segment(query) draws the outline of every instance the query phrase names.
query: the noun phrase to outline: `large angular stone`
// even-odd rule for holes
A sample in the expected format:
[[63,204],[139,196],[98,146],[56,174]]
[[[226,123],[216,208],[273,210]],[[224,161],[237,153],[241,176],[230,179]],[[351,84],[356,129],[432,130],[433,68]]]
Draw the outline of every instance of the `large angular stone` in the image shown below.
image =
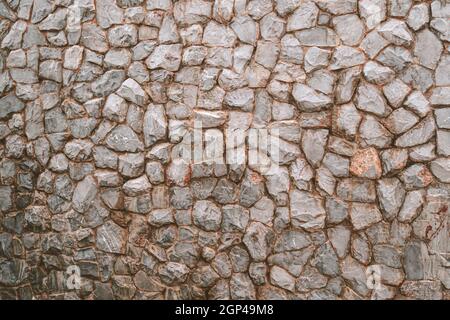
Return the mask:
[[350,216],[353,227],[357,230],[364,229],[382,220],[382,216],[379,210],[375,204],[369,204],[359,203],[353,202],[350,211]]
[[200,200],[195,203],[193,210],[193,218],[194,224],[203,229],[207,231],[217,231],[220,227],[222,219],[222,210],[218,207],[212,202],[207,200]]
[[431,172],[435,175],[438,180],[445,183],[450,183],[450,160],[447,158],[439,158],[431,162],[431,163],[430,169],[431,167]]
[[323,228],[325,221],[326,214],[323,203],[323,199],[308,192],[296,190],[290,191],[290,204],[292,224],[296,227],[300,227],[309,230],[315,230]]
[[390,42],[396,45],[405,45],[409,46],[413,41],[413,37],[407,26],[403,21],[395,19],[390,19],[379,27],[378,32]]
[[306,159],[310,162],[313,167],[318,167],[325,153],[325,146],[327,142],[328,136],[328,130],[324,129],[311,129],[305,131],[302,138],[302,149],[305,155]]
[[204,30],[202,42],[204,45],[214,47],[214,46],[227,47],[232,47],[236,41],[237,37],[236,35],[230,28],[212,21],[206,25]]
[[92,176],[87,176],[81,181],[77,185],[74,190],[72,199],[73,207],[77,212],[83,213],[87,211],[92,204],[98,192],[98,188],[96,182]]
[[380,202],[380,206],[382,210],[384,218],[388,220],[392,220],[396,216],[399,211],[405,197],[405,191],[401,182],[396,178],[384,178],[386,179],[379,180],[377,184],[377,194]]
[[168,125],[163,105],[155,105],[151,104],[148,107],[144,117],[143,131],[145,144],[146,147],[152,146],[154,144],[159,140],[163,139],[166,135]]
[[329,47],[335,47],[338,45],[339,39],[335,32],[331,29],[326,27],[313,27],[313,28],[297,31],[295,34],[301,45],[306,46]]
[[81,44],[91,50],[96,51],[101,53],[105,53],[109,49],[108,44],[106,37],[106,33],[94,24],[88,23],[82,25]]
[[156,69],[161,68],[170,71],[176,71],[179,69],[181,62],[182,44],[169,44],[167,45],[161,45],[157,46],[146,60],[147,67],[150,69]]
[[126,249],[127,231],[111,221],[109,221],[97,229],[96,238],[96,242],[97,248],[103,251],[110,253],[124,254]]
[[107,137],[106,142],[107,146],[116,151],[121,151],[121,152],[125,151],[130,152],[143,151],[144,145],[137,134],[129,127],[125,125],[120,125],[115,127]]
[[287,21],[287,31],[294,31],[303,29],[307,29],[315,26],[319,11],[316,5],[312,2],[305,2],[300,4],[296,10],[290,15]]
[[399,147],[409,147],[414,146],[425,143],[432,138],[435,134],[435,122],[433,116],[428,116],[417,125],[405,133],[401,136],[395,141],[395,145]]
[[199,0],[190,0],[186,1],[180,1],[174,4],[174,17],[176,21],[182,25],[190,25],[198,23],[202,23],[206,22],[212,13],[212,3],[207,1]]
[[377,150],[374,148],[369,148],[356,151],[351,160],[350,168],[350,172],[356,176],[363,178],[376,179],[380,178],[382,173],[381,164],[378,154]]
[[270,246],[273,240],[274,236],[273,232],[270,228],[259,222],[252,222],[248,228],[242,240],[249,252],[251,257],[256,261],[264,261],[270,253],[271,248]]
[[443,50],[443,46],[441,42],[434,33],[427,29],[425,29],[417,33],[417,38],[414,49],[414,54],[418,59],[420,64],[425,67],[432,69],[435,69],[440,57]]

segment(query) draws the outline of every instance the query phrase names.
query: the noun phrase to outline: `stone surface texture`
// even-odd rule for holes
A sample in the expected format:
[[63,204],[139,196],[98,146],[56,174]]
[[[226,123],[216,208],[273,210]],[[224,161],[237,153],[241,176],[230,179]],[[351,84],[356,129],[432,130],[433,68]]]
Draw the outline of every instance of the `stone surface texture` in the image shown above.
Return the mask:
[[[437,0],[0,0],[0,299],[14,299],[450,299],[450,1]],[[265,129],[270,144],[258,150],[245,136],[236,157],[242,162],[230,163],[229,133]],[[206,158],[201,161],[179,157],[189,151],[197,122],[201,123]],[[262,162],[249,161],[255,150]],[[269,148],[276,144],[279,148],[275,155]]]

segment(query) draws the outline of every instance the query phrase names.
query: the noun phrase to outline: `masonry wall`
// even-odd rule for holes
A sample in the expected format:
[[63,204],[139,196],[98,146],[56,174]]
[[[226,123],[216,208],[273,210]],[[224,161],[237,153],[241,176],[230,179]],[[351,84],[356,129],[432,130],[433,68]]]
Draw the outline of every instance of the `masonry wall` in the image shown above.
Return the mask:
[[[450,299],[449,225],[450,155],[450,5],[447,1],[378,0],[146,0],[0,0],[0,299]],[[249,139],[250,131],[268,137],[264,147]],[[240,140],[235,158],[229,155],[234,133]],[[200,157],[199,162],[190,152],[201,146]]]

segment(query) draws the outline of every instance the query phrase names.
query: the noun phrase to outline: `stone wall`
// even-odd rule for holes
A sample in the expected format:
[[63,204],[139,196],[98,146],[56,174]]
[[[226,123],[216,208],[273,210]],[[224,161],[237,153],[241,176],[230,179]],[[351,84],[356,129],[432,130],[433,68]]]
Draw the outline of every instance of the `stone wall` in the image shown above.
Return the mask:
[[[0,299],[411,299],[450,299],[449,223],[450,161],[450,9],[449,1],[375,0],[0,0]],[[229,133],[246,134],[253,130],[267,133],[267,148],[257,148],[247,136],[237,162],[228,161]],[[217,146],[218,156],[197,161],[180,155],[189,152],[197,123],[202,123],[201,135],[206,151]],[[261,162],[248,161],[253,151]],[[278,157],[268,150],[277,145]]]

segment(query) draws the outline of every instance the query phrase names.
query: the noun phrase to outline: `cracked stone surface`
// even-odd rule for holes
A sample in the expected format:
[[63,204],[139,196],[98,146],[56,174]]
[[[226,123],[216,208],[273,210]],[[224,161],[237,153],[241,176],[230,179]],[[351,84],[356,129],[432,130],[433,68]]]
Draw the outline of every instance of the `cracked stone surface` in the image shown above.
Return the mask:
[[[441,0],[73,0],[0,0],[0,299],[450,299],[450,1]],[[184,158],[197,134],[196,123],[202,123],[203,159]],[[270,142],[260,149],[252,143],[250,131],[263,130]],[[230,152],[234,133],[243,133],[236,155]],[[262,161],[251,162],[252,153]]]

